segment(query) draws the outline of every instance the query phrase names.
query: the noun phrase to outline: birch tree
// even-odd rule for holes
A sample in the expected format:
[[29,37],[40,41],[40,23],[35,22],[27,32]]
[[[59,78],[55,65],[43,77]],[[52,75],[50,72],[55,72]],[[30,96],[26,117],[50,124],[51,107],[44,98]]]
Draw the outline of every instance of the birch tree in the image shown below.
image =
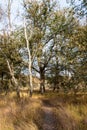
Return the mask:
[[[32,59],[31,55],[29,42],[27,32],[26,26],[26,22],[24,18],[24,31],[26,43],[28,55],[28,65],[29,75],[30,89],[30,96],[32,96],[33,90],[32,77]],[[29,39],[30,38],[32,37],[32,31],[31,31]]]
[[[6,8],[7,10],[6,10],[6,15],[5,16],[6,18],[5,19],[7,19],[6,23],[7,22],[7,27],[6,30],[3,31],[3,35],[2,38],[3,40],[1,41],[2,42],[2,47],[0,48],[0,51],[1,51],[3,58],[5,58],[5,62],[6,62],[7,66],[8,67],[9,73],[12,79],[12,82],[16,89],[17,95],[18,97],[20,97],[19,86],[17,79],[15,78],[15,71],[14,68],[16,68],[14,67],[14,60],[13,59],[15,59],[15,58],[13,58],[13,56],[14,54],[13,53],[14,53],[14,51],[16,51],[16,54],[20,55],[18,53],[20,52],[17,52],[17,49],[18,47],[17,47],[17,44],[16,45],[15,38],[14,38],[14,35],[12,33],[14,31],[12,30],[12,22],[11,22],[11,6],[12,6],[12,2],[13,2],[13,0],[9,0],[7,1],[7,5],[6,6],[8,7]],[[3,48],[5,45],[6,49]],[[13,51],[13,48],[16,49]],[[12,50],[11,50],[11,47],[12,47]],[[12,53],[11,51],[13,51]],[[14,47],[17,47],[17,48]],[[9,51],[10,50],[10,52]],[[10,48],[9,48],[10,47]],[[16,58],[17,58],[17,57]],[[16,61],[17,61],[17,60]]]

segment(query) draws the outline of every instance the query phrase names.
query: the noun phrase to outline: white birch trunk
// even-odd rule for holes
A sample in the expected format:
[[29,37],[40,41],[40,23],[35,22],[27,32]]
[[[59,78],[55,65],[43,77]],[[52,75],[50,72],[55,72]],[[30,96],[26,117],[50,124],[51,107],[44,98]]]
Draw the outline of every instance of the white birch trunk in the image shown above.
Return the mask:
[[30,88],[30,96],[32,96],[33,90],[32,77],[32,62],[30,50],[29,45],[29,41],[28,40],[26,27],[25,18],[24,20],[24,30],[26,42],[28,54],[28,66],[29,74]]
[[[12,78],[12,80],[14,84],[14,85],[16,88],[17,96],[20,97],[20,95],[19,86],[17,81],[14,75],[14,71],[10,64],[7,56],[5,56],[7,55],[3,53],[5,52],[2,52],[1,48],[0,50],[4,57],[6,61],[10,74]],[[11,35],[7,35],[12,33],[12,29],[11,18],[11,7],[13,0],[8,0],[7,3],[8,1],[7,6],[7,15],[8,21],[9,33],[8,31],[6,37],[8,37],[7,42],[8,43],[10,43],[8,41],[10,37],[9,36]],[[5,41],[4,40],[3,38],[3,45]],[[3,35],[5,35],[5,30],[4,33]],[[7,44],[7,45],[8,45],[9,44]]]
[[11,67],[11,66],[7,57],[2,51],[1,48],[0,50],[4,57],[6,61],[11,77],[12,75],[12,80],[14,84],[14,85],[16,88],[16,90],[18,98],[20,98],[20,94],[19,87],[18,83],[14,75],[14,71]]
[[9,33],[13,32],[12,31],[12,30],[11,17],[11,6],[13,2],[13,0],[8,0],[8,6],[7,4],[8,8],[7,13],[8,17],[8,21],[9,29]]
[[[12,75],[12,80],[14,84],[14,85],[16,88],[17,96],[20,97],[20,95],[19,86],[17,81],[14,75],[14,71],[9,62],[7,58],[6,59],[6,60],[11,77]],[[11,6],[13,2],[13,0],[8,0],[8,19],[9,31],[10,35],[12,33],[12,29],[11,16]]]
[[14,85],[16,88],[17,95],[20,99],[20,94],[19,87],[18,83],[14,75],[14,71],[11,67],[9,62],[7,58],[6,57],[6,61],[11,77],[12,75],[12,80],[14,84]]

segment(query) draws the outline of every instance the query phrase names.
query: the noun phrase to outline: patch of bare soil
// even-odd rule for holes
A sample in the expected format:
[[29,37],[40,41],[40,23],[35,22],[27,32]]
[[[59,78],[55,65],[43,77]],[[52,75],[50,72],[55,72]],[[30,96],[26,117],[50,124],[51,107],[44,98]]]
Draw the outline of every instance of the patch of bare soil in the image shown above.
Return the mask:
[[43,119],[43,127],[42,125],[43,130],[57,130],[56,125],[56,120],[53,112],[53,108],[49,101],[47,100],[43,100],[43,104],[42,109],[44,114]]

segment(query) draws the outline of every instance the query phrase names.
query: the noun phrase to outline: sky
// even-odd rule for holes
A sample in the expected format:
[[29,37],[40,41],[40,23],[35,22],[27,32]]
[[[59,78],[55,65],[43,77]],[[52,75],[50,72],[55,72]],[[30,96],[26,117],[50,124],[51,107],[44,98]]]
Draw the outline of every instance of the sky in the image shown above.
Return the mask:
[[[12,13],[15,14],[13,13],[19,9],[20,11],[21,7],[21,4],[23,0],[13,0],[12,6],[13,10],[12,8]],[[66,7],[67,7],[68,3],[67,5],[66,0],[56,0],[58,4],[59,4],[61,8]],[[0,6],[1,4],[4,8],[6,5],[8,0],[0,0]]]
[[[11,9],[11,21],[13,26],[17,25],[18,23],[18,26],[21,22],[19,18],[19,14],[22,13],[22,8],[21,4],[22,0],[13,0],[12,6]],[[3,7],[1,8],[5,10],[3,10],[4,12],[6,16],[6,11],[5,11],[7,7],[8,0],[0,0],[0,6]],[[6,22],[6,18],[4,18],[4,20],[0,22],[0,29],[2,29],[4,27],[5,28],[7,20]]]
[[[22,24],[23,22],[22,18],[19,17],[19,15],[23,13],[22,4],[23,0],[11,0],[13,1],[12,5],[11,14],[11,18],[12,22],[11,20],[13,26],[16,27],[14,26],[18,26]],[[62,9],[66,7],[69,7],[69,4],[65,1],[70,1],[68,0],[56,0],[56,1],[58,4],[61,10]],[[3,9],[6,8],[6,7],[8,0],[0,0],[0,5]],[[5,29],[6,27],[5,28],[6,20],[5,18],[3,22],[1,20],[0,23],[0,31],[3,27],[3,25]],[[78,0],[74,0],[76,1],[76,5],[77,4],[80,2]],[[82,22],[83,24],[83,21]]]
[[[68,7],[69,5],[70,4],[66,3],[66,0],[59,0],[60,8]],[[58,0],[57,1],[58,3]]]
[[[24,0],[13,0],[11,12],[11,21],[13,26],[15,26],[15,23],[17,25],[21,25],[22,23],[22,21],[19,17],[19,15],[23,12],[22,7],[22,1]],[[60,9],[64,9],[62,8],[67,7],[70,5],[66,3],[66,0],[56,0],[58,4],[60,7]],[[4,9],[5,8],[6,10],[6,7],[8,0],[0,0],[0,6]],[[3,25],[5,29],[6,27],[5,28],[6,20],[5,18],[4,21],[1,23],[0,21],[0,29],[4,28],[3,27]]]

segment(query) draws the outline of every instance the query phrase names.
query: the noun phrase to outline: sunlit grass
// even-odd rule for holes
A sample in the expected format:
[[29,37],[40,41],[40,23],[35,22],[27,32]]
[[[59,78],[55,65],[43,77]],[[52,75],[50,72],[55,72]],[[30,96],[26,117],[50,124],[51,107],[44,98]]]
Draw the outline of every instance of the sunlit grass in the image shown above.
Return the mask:
[[85,93],[86,94],[79,92],[75,95],[72,93],[71,92],[67,93],[68,94],[61,92],[63,93],[59,92],[59,93],[54,92],[56,93],[51,92],[51,94],[49,93],[45,94],[45,98],[50,101],[50,102],[54,107],[54,111],[55,117],[57,121],[57,124],[58,130],[87,130],[87,94]]
[[68,103],[67,108],[67,110],[70,114],[71,115],[75,118],[73,119],[82,120],[87,114],[87,104],[85,105],[75,105],[71,104],[70,106]]
[[[14,129],[20,130],[24,129],[29,130],[38,130],[39,125],[39,121],[41,117],[40,117],[39,113],[40,114],[41,101],[38,101],[40,100],[35,98],[37,97],[29,98],[29,96],[24,96],[20,98],[22,99],[18,100],[17,99],[16,95],[13,91],[13,93],[9,93],[9,94],[5,96],[0,98],[0,107],[1,105],[0,110],[0,130],[16,130]],[[37,123],[36,121],[37,119]]]
[[14,129],[21,130],[23,129],[28,130],[42,130],[43,120],[44,114],[42,110],[43,102],[43,100],[47,100],[50,105],[54,107],[52,107],[55,116],[58,129],[59,130],[87,130],[87,95],[82,93],[78,93],[75,98],[75,95],[71,93],[64,94],[66,93],[60,92],[47,92],[43,95],[37,93],[37,92],[32,96],[34,97],[30,98],[28,93],[23,93],[22,91],[20,100],[18,100],[15,92],[11,92],[13,93],[7,93],[9,94],[5,96],[4,94],[0,96],[0,130],[16,130]]

